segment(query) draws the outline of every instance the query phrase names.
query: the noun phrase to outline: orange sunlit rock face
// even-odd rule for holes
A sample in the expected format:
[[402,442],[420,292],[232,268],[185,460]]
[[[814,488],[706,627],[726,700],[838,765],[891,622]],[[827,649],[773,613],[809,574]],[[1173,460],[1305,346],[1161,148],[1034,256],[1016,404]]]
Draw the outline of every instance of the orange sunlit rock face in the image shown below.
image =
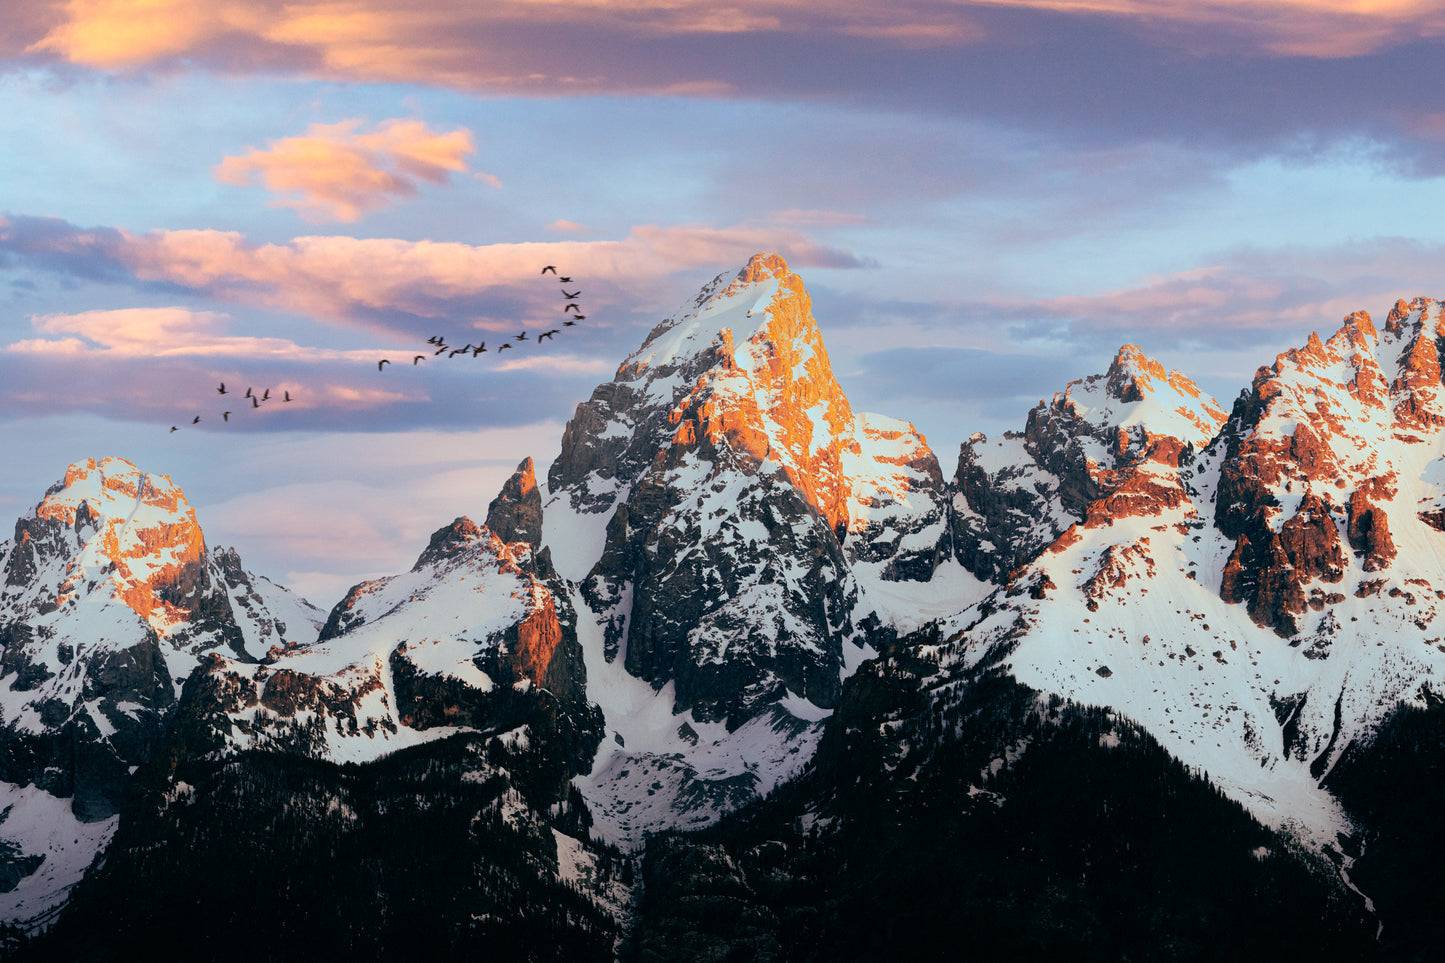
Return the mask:
[[75,528],[83,546],[79,559],[85,559],[84,545],[94,540],[99,556],[114,564],[106,574],[113,581],[115,595],[162,634],[188,617],[186,611],[160,598],[166,589],[183,581],[205,557],[204,537],[183,492],[166,477],[142,472],[129,462],[119,458],[92,459],[69,466],[62,484],[51,490],[36,508],[36,518],[54,520]]

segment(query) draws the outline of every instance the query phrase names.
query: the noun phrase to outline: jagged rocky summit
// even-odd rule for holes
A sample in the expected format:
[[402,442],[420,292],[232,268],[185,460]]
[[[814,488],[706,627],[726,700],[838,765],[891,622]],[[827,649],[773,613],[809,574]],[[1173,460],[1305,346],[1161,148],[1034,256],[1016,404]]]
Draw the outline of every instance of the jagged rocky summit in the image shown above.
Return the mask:
[[[209,551],[179,489],[116,458],[74,466],[1,549],[0,684],[5,918],[32,922],[53,911],[102,848],[108,857],[79,891],[69,934],[150,925],[155,909],[122,893],[184,892],[187,865],[152,858],[172,837],[198,840],[198,858],[249,865],[217,825],[244,812],[245,832],[313,847],[321,837],[376,850],[419,804],[435,846],[465,862],[426,922],[440,952],[505,944],[535,924],[604,956],[630,924],[637,951],[687,956],[721,944],[707,923],[746,906],[748,950],[849,944],[848,928],[813,930],[842,911],[867,920],[876,881],[859,878],[895,845],[927,851],[907,820],[938,818],[969,857],[940,878],[985,872],[991,835],[1011,840],[1054,787],[1049,768],[1085,761],[1152,788],[1130,799],[1150,848],[1193,819],[1225,835],[1201,880],[1248,876],[1260,894],[1286,885],[1301,902],[1248,900],[1251,925],[1328,906],[1343,947],[1370,913],[1353,878],[1381,879],[1378,795],[1359,789],[1380,732],[1400,747],[1426,744],[1400,725],[1439,707],[1445,643],[1436,629],[1445,510],[1440,301],[1398,302],[1380,330],[1363,311],[1262,369],[1228,412],[1187,379],[1126,344],[1103,373],[1075,380],[1028,412],[1019,430],[962,444],[952,478],[911,423],[853,410],[832,371],[803,281],[775,254],[720,275],[661,323],[573,415],[544,481],[526,458],[476,522],[462,515],[436,531],[408,571],[355,585],[326,614],[244,569],[233,551]],[[1086,868],[1105,845],[1123,880],[1135,871],[1122,795],[1081,787],[1110,842],[1060,835]],[[1108,914],[1089,891],[1027,876],[1017,892],[1048,891],[1042,913]],[[614,844],[647,856],[648,889],[688,897],[635,905]],[[404,890],[394,882],[357,883],[381,917]],[[752,802],[703,845],[663,833],[707,827]],[[800,917],[786,925],[760,894],[785,892]],[[369,924],[355,924],[346,947],[372,946]],[[1179,870],[1164,858],[1143,868],[1167,880]],[[507,916],[523,891],[537,916]],[[147,815],[117,826],[124,799]],[[1191,920],[1190,897],[1161,918]],[[284,904],[255,908],[293,920]],[[257,888],[242,870],[234,893]]]
[[75,463],[31,512],[16,521],[13,538],[1,544],[0,655],[0,780],[7,798],[0,821],[0,838],[11,845],[0,914],[9,920],[43,912],[58,902],[113,832],[132,771],[153,761],[185,681],[201,661],[216,653],[253,661],[270,648],[313,639],[321,614],[289,590],[247,572],[232,549],[208,549],[186,497],[166,476],[147,473],[120,458]]

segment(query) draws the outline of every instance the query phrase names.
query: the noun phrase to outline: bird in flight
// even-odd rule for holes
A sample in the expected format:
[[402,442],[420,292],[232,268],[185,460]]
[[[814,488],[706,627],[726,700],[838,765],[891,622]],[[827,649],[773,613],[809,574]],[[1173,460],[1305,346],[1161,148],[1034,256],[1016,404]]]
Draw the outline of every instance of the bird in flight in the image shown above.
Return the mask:
[[252,399],[253,403],[253,408],[259,408],[259,401],[253,395]]
[[552,329],[540,334],[537,339],[539,341],[550,338],[559,333],[559,329]]
[[427,357],[423,354],[419,354],[414,356],[413,363],[415,365],[419,363]]
[[571,283],[572,279],[569,277],[559,277],[558,279],[560,283]]
[[439,356],[448,349],[448,345],[443,344],[434,352],[434,356]]
[[444,339],[440,336],[434,336],[427,339],[427,344],[438,345],[442,343]]
[[479,346],[474,348],[472,352],[474,358],[487,350],[485,342],[481,342]]
[[571,300],[579,297],[581,292],[569,293],[564,291],[562,292],[564,299]]
[[219,394],[224,395],[228,393],[225,387],[224,382],[221,382],[218,391]]
[[563,322],[563,327],[570,326],[575,326],[576,322],[575,320],[568,320]]
[[289,394],[289,390],[285,390],[284,395],[283,402],[289,402],[293,400]]
[[585,315],[579,313],[573,316],[574,322],[579,321],[585,319]]
[[498,352],[512,348],[514,346],[510,343],[504,343],[498,348]]
[[266,388],[260,400],[269,400],[269,388]]
[[224,411],[223,414],[223,421],[228,422],[229,420],[230,411]]
[[173,433],[178,430],[176,426],[172,426],[169,431]]
[[197,424],[201,420],[199,415],[197,415],[193,418],[192,425]]
[[579,305],[574,302],[569,302],[563,306],[562,310],[564,313],[570,310],[580,311]]
[[[383,370],[383,366],[391,362],[387,359],[383,359],[378,362],[378,369],[379,371]],[[249,396],[249,390],[248,393]]]
[[523,341],[527,339],[527,332],[523,331],[518,336],[514,339],[518,341]]
[[469,343],[462,348],[452,350],[448,355],[449,359],[460,353],[464,353],[472,347]]
[[253,396],[252,392],[252,388],[248,386],[244,396],[249,398]]
[[554,265],[547,265],[538,273],[544,274],[550,271],[556,276],[556,269]]

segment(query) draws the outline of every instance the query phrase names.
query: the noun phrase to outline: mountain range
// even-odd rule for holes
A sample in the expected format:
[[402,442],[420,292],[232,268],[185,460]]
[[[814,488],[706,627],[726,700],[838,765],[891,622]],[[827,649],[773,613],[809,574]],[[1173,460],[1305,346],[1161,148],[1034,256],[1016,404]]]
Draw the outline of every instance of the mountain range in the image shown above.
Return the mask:
[[912,423],[854,410],[835,377],[802,279],[772,253],[713,279],[665,320],[574,413],[544,479],[526,458],[477,522],[463,515],[437,529],[409,571],[356,585],[326,611],[246,569],[234,550],[211,548],[178,486],[117,457],[76,462],[0,546],[0,920],[13,958],[111,958],[131,947],[217,959],[489,954],[502,959],[759,959],[1016,957],[1408,959],[1429,957],[1445,739],[1445,624],[1445,400],[1440,397],[1445,304],[1397,301],[1379,326],[1363,311],[1261,368],[1228,409],[1129,344],[1104,372],[1070,382],[1000,437],[970,436],[949,475]]

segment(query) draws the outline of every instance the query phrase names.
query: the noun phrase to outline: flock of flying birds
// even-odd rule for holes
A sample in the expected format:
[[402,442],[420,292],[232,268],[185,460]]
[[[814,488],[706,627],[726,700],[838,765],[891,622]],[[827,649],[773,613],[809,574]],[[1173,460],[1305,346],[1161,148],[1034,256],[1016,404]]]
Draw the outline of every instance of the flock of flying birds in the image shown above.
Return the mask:
[[[541,269],[541,274],[552,273],[563,286],[562,294],[564,299],[562,312],[567,318],[560,327],[542,331],[530,342],[537,344],[553,338],[565,328],[574,326],[585,317],[577,300],[582,291],[567,291],[566,286],[573,283],[573,278],[559,275],[554,265],[548,265]],[[469,353],[475,358],[489,350],[484,340],[475,345],[468,343],[461,347],[454,347],[446,342],[443,336],[434,336],[426,340],[433,348],[432,357],[445,355],[449,359]],[[494,352],[498,355],[505,350],[513,349],[516,344],[529,342],[528,332],[524,330],[512,339],[497,346]],[[429,357],[424,353],[414,355],[411,364],[418,365]],[[392,363],[390,359],[382,359],[377,362],[378,371],[383,371],[385,366]]]
[[[255,394],[253,387],[248,387],[243,397],[250,399],[251,403],[250,407],[254,409],[260,407],[261,403],[271,400],[271,391],[268,387],[259,395]],[[224,396],[232,393],[227,390],[225,383],[221,382],[217,390],[218,394]],[[281,401],[286,404],[293,400],[288,390],[284,390]],[[222,411],[223,422],[228,422],[233,411]],[[201,415],[197,414],[190,424],[195,426],[202,421]],[[172,426],[169,431],[173,433],[179,430],[177,426]]]
[[[566,316],[560,327],[546,330],[538,334],[530,342],[537,344],[553,338],[565,328],[572,327],[586,318],[577,300],[582,291],[567,291],[566,286],[573,284],[573,278],[559,275],[555,265],[548,265],[541,269],[541,274],[552,273],[563,286],[562,294],[564,299],[562,314]],[[435,348],[432,352],[433,358],[445,354],[448,359],[469,353],[474,358],[489,350],[484,340],[474,346],[470,343],[458,348],[449,345],[441,335],[427,339],[427,343]],[[248,387],[243,397],[251,400],[250,408],[254,409],[271,400],[271,390],[267,388],[258,396],[252,387]],[[528,332],[524,330],[510,340],[496,346],[495,354],[514,348],[515,344],[529,342]],[[411,360],[415,366],[428,358],[427,354],[417,354]],[[377,364],[378,370],[383,371],[385,366],[392,363],[390,359],[380,359]],[[286,404],[293,400],[289,390],[284,390],[281,401]],[[230,394],[222,381],[216,391],[223,396]],[[228,422],[233,412],[228,410],[221,413],[223,422]],[[198,413],[189,424],[198,425],[203,420]],[[177,432],[180,426],[171,426],[170,432]]]

